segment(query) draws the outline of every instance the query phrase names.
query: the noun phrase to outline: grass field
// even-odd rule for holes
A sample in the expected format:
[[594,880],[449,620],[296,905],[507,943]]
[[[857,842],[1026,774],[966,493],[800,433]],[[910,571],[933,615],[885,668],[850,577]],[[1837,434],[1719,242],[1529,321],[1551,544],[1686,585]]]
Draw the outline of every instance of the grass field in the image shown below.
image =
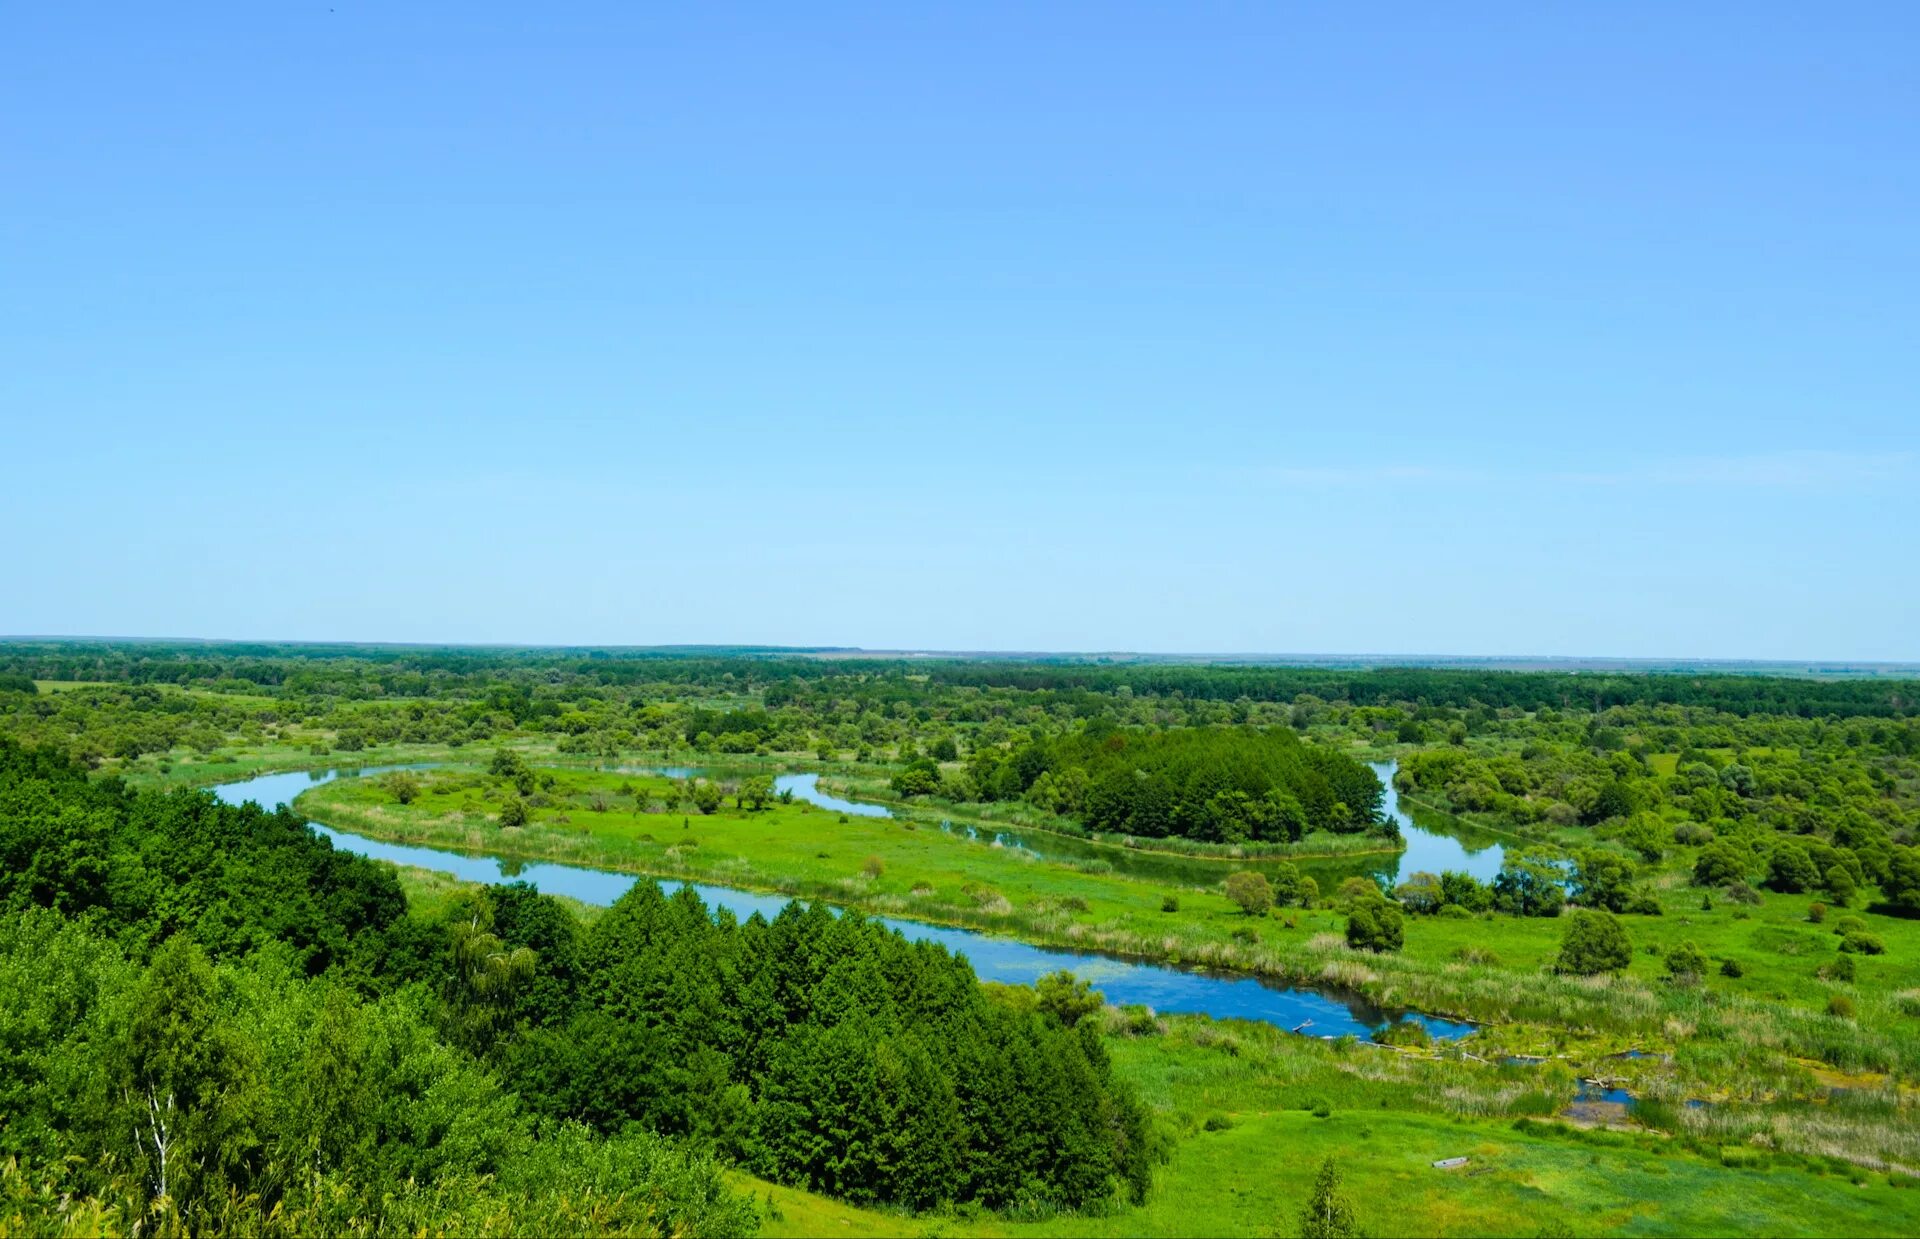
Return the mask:
[[[765,1209],[765,1235],[1266,1235],[1290,1232],[1322,1156],[1337,1159],[1364,1228],[1376,1235],[1413,1234],[1710,1234],[1767,1231],[1789,1217],[1803,1234],[1908,1234],[1920,1229],[1920,1193],[1905,1176],[1920,1160],[1914,1097],[1901,1078],[1838,1071],[1830,1063],[1909,1057],[1915,925],[1875,916],[1891,953],[1859,960],[1858,983],[1836,988],[1813,974],[1835,952],[1830,927],[1807,923],[1808,897],[1769,895],[1761,907],[1699,909],[1699,892],[1667,878],[1659,890],[1665,916],[1625,918],[1638,952],[1625,978],[1573,981],[1543,970],[1557,951],[1560,923],[1499,917],[1410,919],[1400,956],[1364,957],[1328,940],[1342,918],[1325,908],[1251,922],[1214,889],[1178,889],[1179,913],[1159,910],[1169,886],[1042,861],[933,830],[787,803],[751,813],[729,804],[715,815],[659,810],[671,781],[556,767],[534,821],[518,830],[497,827],[497,781],[459,768],[424,773],[421,797],[403,807],[375,780],[340,780],[307,791],[299,808],[322,821],[381,837],[815,895],[879,911],[968,924],[1048,942],[1137,934],[1189,959],[1212,948],[1271,953],[1290,967],[1394,995],[1420,992],[1526,1008],[1527,994],[1568,988],[1592,1020],[1506,1019],[1455,1046],[1423,1054],[1297,1038],[1264,1026],[1107,1011],[1115,1068],[1151,1106],[1169,1151],[1147,1203],[1098,1215],[1024,1219],[976,1213],[911,1216],[852,1205],[736,1174]],[[1652,1100],[1625,1130],[1593,1129],[1558,1120],[1580,1076],[1608,1076]],[[1681,992],[1664,982],[1661,951],[1685,940],[1741,963],[1745,975]],[[431,913],[460,885],[426,871],[402,871],[415,908]],[[1861,1004],[1854,1022],[1825,1015],[1826,998],[1842,989]],[[1501,1065],[1510,1052],[1549,1055],[1544,1066]],[[1621,1060],[1605,1056],[1635,1046],[1673,1057]],[[1810,1100],[1835,1085],[1855,1090],[1832,1102]],[[1434,1170],[1433,1160],[1469,1157],[1459,1170]],[[1825,1043],[1827,1064],[1794,1051]],[[1231,937],[1251,924],[1257,948]],[[1692,1096],[1712,1099],[1707,1109],[1679,1105]]]
[[[1830,925],[1808,924],[1809,896],[1771,895],[1756,909],[1723,904],[1702,912],[1699,893],[1670,872],[1655,883],[1665,915],[1623,917],[1637,953],[1624,976],[1589,980],[1551,973],[1564,925],[1558,920],[1409,918],[1402,952],[1377,956],[1346,949],[1339,910],[1292,908],[1266,918],[1247,918],[1213,885],[1179,887],[1047,860],[933,829],[789,803],[750,813],[729,803],[713,815],[659,809],[678,794],[669,780],[580,769],[558,769],[527,827],[503,830],[496,824],[498,783],[473,770],[430,771],[414,804],[400,806],[376,780],[341,780],[303,793],[298,807],[322,821],[384,839],[705,881],[753,890],[825,899],[871,911],[1007,934],[1044,944],[1103,949],[1134,957],[1239,968],[1281,978],[1345,985],[1387,1006],[1463,1015],[1497,1025],[1484,1039],[1512,1052],[1570,1054],[1588,1061],[1631,1045],[1672,1053],[1672,1088],[1694,1095],[1758,1097],[1818,1088],[1800,1060],[1813,1059],[1842,1070],[1915,1073],[1920,1060],[1920,923],[1874,915],[1887,955],[1856,958],[1857,981],[1847,986],[1818,979],[1817,970],[1838,956]],[[1716,961],[1734,959],[1743,974],[1681,989],[1665,979],[1664,952],[1690,940]],[[1852,1019],[1827,1014],[1836,993],[1855,1004]],[[1179,910],[1162,910],[1171,893]]]
[[[1444,1085],[1368,1061],[1328,1064],[1336,1052],[1299,1043],[1271,1045],[1252,1032],[1183,1019],[1163,1035],[1115,1040],[1115,1069],[1142,1091],[1176,1139],[1146,1204],[1105,1214],[1024,1221],[988,1216],[908,1216],[858,1208],[792,1188],[739,1177],[768,1210],[766,1235],[1251,1236],[1290,1234],[1322,1158],[1335,1158],[1362,1227],[1373,1235],[1552,1234],[1649,1235],[1770,1233],[1789,1217],[1796,1235],[1902,1235],[1920,1226],[1920,1189],[1899,1178],[1762,1153],[1751,1145],[1720,1146],[1708,1139],[1601,1130],[1425,1109],[1444,1099]],[[1438,1170],[1431,1163],[1458,1156],[1470,1159],[1458,1169]],[[1463,1087],[1466,1105],[1498,1099]]]

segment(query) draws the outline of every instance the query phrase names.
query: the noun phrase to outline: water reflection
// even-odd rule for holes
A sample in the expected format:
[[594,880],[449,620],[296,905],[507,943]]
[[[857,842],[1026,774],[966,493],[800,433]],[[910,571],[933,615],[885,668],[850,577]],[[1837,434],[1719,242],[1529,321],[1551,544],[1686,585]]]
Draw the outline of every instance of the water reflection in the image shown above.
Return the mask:
[[[894,918],[880,918],[911,940],[936,942],[966,956],[982,979],[1024,985],[1063,967],[1096,986],[1116,1005],[1145,1005],[1164,1013],[1191,1013],[1260,1021],[1323,1038],[1350,1035],[1365,1039],[1399,1019],[1418,1021],[1436,1039],[1454,1039],[1473,1032],[1470,1024],[1414,1013],[1388,1013],[1356,997],[1283,986],[1256,978],[1123,960],[1092,953],[1040,948],[1008,938]],[[545,862],[520,862],[435,848],[388,843],[314,823],[313,828],[341,849],[380,860],[449,874],[461,880],[483,883],[522,880],[543,891],[603,906],[611,904],[638,880],[634,875]],[[226,804],[253,801],[269,809],[288,803],[301,791],[339,776],[338,770],[268,775],[211,789]],[[725,908],[742,919],[757,912],[770,918],[789,902],[788,898],[695,882],[694,889],[712,908]],[[378,774],[397,767],[376,767],[347,773]],[[663,890],[677,890],[681,882],[661,880]]]

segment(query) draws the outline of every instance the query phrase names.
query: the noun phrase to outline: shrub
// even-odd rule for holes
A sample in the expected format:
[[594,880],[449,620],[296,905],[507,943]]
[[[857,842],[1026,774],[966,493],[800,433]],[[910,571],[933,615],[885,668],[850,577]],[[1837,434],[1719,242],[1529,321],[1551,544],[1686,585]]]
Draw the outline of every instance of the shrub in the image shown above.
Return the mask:
[[1666,970],[1669,976],[1676,980],[1694,980],[1704,975],[1707,969],[1708,961],[1704,953],[1692,942],[1688,941],[1670,951],[1666,957]]
[[1729,901],[1749,906],[1758,906],[1762,901],[1761,897],[1757,891],[1744,881],[1733,883],[1725,888],[1724,894]]
[[1819,924],[1824,922],[1827,912],[1827,906],[1820,902],[1814,902],[1809,906],[1807,918],[1810,923]]
[[1694,885],[1710,887],[1724,886],[1743,881],[1745,876],[1745,861],[1740,851],[1729,842],[1719,841],[1706,846],[1696,861],[1693,872]]
[[1631,948],[1625,930],[1612,914],[1600,911],[1580,910],[1574,913],[1563,938],[1562,948],[1556,963],[1556,970],[1563,973],[1591,975],[1625,969],[1631,961]]
[[1856,1006],[1852,998],[1844,994],[1836,993],[1830,996],[1828,1003],[1828,1014],[1838,1019],[1851,1020],[1855,1018],[1856,1012]]
[[1852,983],[1856,978],[1856,968],[1854,958],[1850,955],[1841,955],[1821,968],[1818,974],[1822,979],[1847,983]]
[[501,827],[523,827],[529,819],[529,812],[526,804],[518,795],[508,796],[502,805],[498,817],[498,822]]
[[1737,959],[1730,957],[1722,961],[1719,971],[1722,976],[1732,979],[1738,979],[1744,975],[1744,969]]
[[1806,891],[1816,885],[1820,876],[1804,844],[1794,840],[1787,840],[1777,845],[1769,861],[1766,883],[1773,890],[1790,893]]
[[396,802],[404,806],[412,803],[420,793],[421,787],[419,779],[410,771],[392,771],[381,780],[383,786]]
[[1404,936],[1404,920],[1401,909],[1377,895],[1373,899],[1356,901],[1349,914],[1345,931],[1346,941],[1350,947],[1377,952],[1397,951],[1402,947]]
[[1842,953],[1853,955],[1882,955],[1885,950],[1884,944],[1880,938],[1872,934],[1858,932],[1847,934],[1842,940],[1839,948]]
[[1273,904],[1273,894],[1271,886],[1263,875],[1252,871],[1241,871],[1228,876],[1225,885],[1227,897],[1249,916],[1263,916]]
[[1216,1112],[1207,1116],[1202,1125],[1204,1132],[1218,1132],[1231,1129],[1234,1125],[1232,1119],[1224,1114]]
[[1180,902],[1177,895],[1166,894],[1161,901],[1161,912],[1166,913],[1177,913],[1180,909]]
[[885,873],[885,864],[883,859],[876,855],[869,855],[864,861],[862,867],[862,874],[871,879],[878,879]]

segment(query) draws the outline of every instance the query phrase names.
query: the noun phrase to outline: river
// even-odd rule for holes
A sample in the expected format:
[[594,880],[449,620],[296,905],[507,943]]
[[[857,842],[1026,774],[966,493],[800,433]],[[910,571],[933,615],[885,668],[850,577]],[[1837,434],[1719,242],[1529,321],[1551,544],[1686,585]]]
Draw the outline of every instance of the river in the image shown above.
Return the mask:
[[[1324,1038],[1351,1035],[1365,1040],[1400,1019],[1418,1021],[1438,1040],[1470,1035],[1473,1025],[1421,1014],[1383,1011],[1355,996],[1282,985],[1254,977],[1125,960],[1098,954],[1037,947],[1010,938],[896,918],[879,919],[911,940],[935,942],[966,956],[981,979],[1011,984],[1030,984],[1045,974],[1065,968],[1103,992],[1110,1004],[1147,1006],[1158,1012],[1254,1020]],[[486,883],[524,881],[547,893],[569,896],[594,905],[610,905],[638,880],[634,875],[577,866],[468,855],[441,849],[387,843],[314,822],[313,828],[343,850],[380,860],[446,873],[463,880]],[[302,791],[341,775],[376,774],[396,767],[374,767],[361,770],[327,770],[271,774],[211,788],[217,798],[233,805],[253,800],[268,809],[289,804]],[[742,919],[756,913],[772,918],[790,898],[695,882],[694,889],[710,907],[723,907]],[[847,803],[820,792],[810,776],[786,776],[795,794],[837,808]],[[682,883],[660,878],[662,890],[676,891]],[[885,811],[881,806],[859,805],[864,812]]]

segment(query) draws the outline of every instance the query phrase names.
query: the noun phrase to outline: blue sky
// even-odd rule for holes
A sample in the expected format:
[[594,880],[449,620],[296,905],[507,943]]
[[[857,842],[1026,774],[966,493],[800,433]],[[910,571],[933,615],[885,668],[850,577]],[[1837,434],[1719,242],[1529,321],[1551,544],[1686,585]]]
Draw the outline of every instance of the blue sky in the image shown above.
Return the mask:
[[15,5],[0,52],[0,517],[10,535],[0,632],[599,643],[752,642],[909,647],[1920,659],[1920,9],[1912,5],[738,6],[388,4]]

